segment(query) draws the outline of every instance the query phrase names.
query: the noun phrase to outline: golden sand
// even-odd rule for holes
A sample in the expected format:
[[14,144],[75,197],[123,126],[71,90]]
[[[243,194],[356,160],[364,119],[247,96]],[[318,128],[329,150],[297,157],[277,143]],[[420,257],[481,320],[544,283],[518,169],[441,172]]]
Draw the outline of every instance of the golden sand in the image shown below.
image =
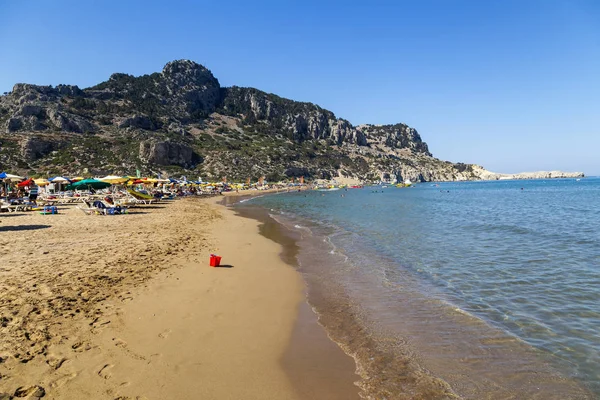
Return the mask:
[[[61,207],[59,215],[41,215],[37,213],[3,214],[0,219],[0,399],[5,394],[31,398],[66,399],[286,399],[307,398],[281,366],[289,363],[289,339],[297,333],[297,313],[304,301],[302,280],[295,270],[281,261],[279,245],[259,235],[257,221],[240,217],[210,200],[185,199],[166,204],[135,208],[130,215],[87,216],[73,207]],[[339,377],[338,386],[347,389],[322,397],[343,399],[355,391],[347,374]],[[209,253],[222,255],[223,268],[209,268]]]

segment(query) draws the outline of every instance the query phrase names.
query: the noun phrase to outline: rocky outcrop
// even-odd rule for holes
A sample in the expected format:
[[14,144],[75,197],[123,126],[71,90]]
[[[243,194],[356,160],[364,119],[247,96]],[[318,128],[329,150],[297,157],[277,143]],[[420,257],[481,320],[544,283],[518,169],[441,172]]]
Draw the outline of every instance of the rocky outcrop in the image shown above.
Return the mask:
[[312,175],[311,171],[307,168],[303,167],[288,167],[284,172],[284,174],[288,177],[308,177],[312,176]]
[[222,111],[231,115],[244,115],[246,122],[251,123],[255,121],[265,121],[272,127],[296,141],[301,142],[309,140],[330,140],[336,144],[349,143],[364,146],[368,144],[364,133],[360,130],[353,127],[348,121],[336,118],[333,113],[311,103],[302,103],[289,100],[251,88],[232,87],[224,90],[223,94]]
[[30,104],[26,104],[22,106],[21,106],[18,112],[18,114],[22,115],[23,116],[34,116],[39,118],[43,118],[43,113],[42,115],[43,110],[41,106]]
[[386,125],[370,125],[360,125],[358,128],[362,130],[365,134],[369,143],[377,144],[383,146],[394,149],[409,149],[413,151],[431,156],[427,145],[421,138],[416,129],[410,127],[404,124]]
[[144,141],[140,143],[139,154],[140,159],[149,163],[163,166],[172,165],[177,165],[186,168],[193,166],[194,162],[198,162],[197,157],[191,147],[184,144],[167,141]]
[[75,97],[82,96],[85,94],[84,93],[78,86],[74,85],[68,85],[58,84],[60,85],[56,86],[56,91],[59,95],[64,96]]
[[36,137],[26,137],[21,143],[20,147],[20,151],[22,155],[28,162],[35,161],[47,155],[57,147],[55,141],[51,141]]
[[50,122],[52,123],[54,127],[62,131],[78,133],[86,133],[95,131],[95,126],[86,119],[80,116],[64,112],[59,111],[55,109],[49,109],[46,113]]
[[186,113],[192,116],[198,112],[209,113],[215,110],[220,101],[220,85],[218,81],[208,69],[192,61],[186,60],[180,60],[167,63],[163,69],[162,76],[163,81],[174,110],[180,113]]
[[138,77],[121,73],[112,74],[109,80],[84,91],[87,96],[96,100],[107,101],[125,101],[123,108],[145,114],[152,114],[167,118],[174,118],[186,122],[205,117],[216,109],[220,102],[220,84],[208,69],[197,63],[187,60],[180,60],[167,63],[162,72]]
[[119,128],[134,128],[148,130],[155,130],[156,126],[150,118],[144,115],[134,115],[134,116],[127,118],[121,121],[118,125]]
[[13,117],[14,118],[9,118],[6,124],[6,133],[10,133],[15,132],[21,129],[23,125],[22,119]]
[[83,96],[83,91],[76,86],[70,85],[59,85],[55,88],[51,86],[44,86],[25,84],[16,84],[10,94],[0,99],[0,103],[9,115],[5,131],[11,133],[22,131],[26,132],[51,130],[56,129],[61,131],[81,133],[94,131],[96,126],[86,118],[63,109],[65,104],[77,96]]
[[83,91],[78,87],[74,85],[59,85],[55,87],[50,86],[36,85],[20,83],[14,85],[13,90],[10,94],[15,100],[16,104],[22,104],[34,102],[52,102],[62,96],[74,97],[83,95]]

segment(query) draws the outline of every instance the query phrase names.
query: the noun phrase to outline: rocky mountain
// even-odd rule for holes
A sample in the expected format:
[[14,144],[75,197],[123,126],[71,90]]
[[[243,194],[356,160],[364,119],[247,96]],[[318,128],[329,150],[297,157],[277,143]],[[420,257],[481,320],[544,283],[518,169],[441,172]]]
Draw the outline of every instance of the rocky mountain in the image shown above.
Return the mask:
[[219,180],[225,175],[231,180],[256,179],[265,175],[269,181],[302,176],[309,179],[342,177],[374,181],[384,180],[441,181],[454,180],[499,179],[480,166],[443,161],[434,158],[416,130],[404,124],[355,126],[317,105],[289,100],[253,88],[223,87],[207,68],[191,61],[181,60],[168,63],[161,72],[137,77],[120,73],[113,74],[107,81],[86,89],[71,85],[43,86],[17,83],[11,92],[0,97],[0,168],[32,175],[100,175],[110,173],[132,174],[137,169],[144,174],[183,175]]

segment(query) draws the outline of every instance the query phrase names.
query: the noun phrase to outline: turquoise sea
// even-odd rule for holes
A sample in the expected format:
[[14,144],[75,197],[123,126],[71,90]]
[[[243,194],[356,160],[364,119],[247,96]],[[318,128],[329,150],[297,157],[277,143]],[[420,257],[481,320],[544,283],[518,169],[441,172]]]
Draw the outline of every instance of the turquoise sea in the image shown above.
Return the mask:
[[420,183],[411,188],[371,187],[324,192],[312,191],[263,196],[243,202],[236,207],[261,207],[286,228],[298,244],[297,263],[307,282],[309,301],[331,338],[356,359],[364,395],[374,398],[440,398],[541,399],[600,398],[600,178],[546,180],[436,183]]

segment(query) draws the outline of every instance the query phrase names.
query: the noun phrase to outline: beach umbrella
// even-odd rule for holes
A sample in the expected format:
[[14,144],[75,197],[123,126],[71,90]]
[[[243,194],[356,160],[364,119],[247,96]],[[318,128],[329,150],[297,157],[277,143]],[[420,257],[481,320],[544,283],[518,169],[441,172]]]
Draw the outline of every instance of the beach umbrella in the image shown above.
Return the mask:
[[62,190],[62,185],[65,184],[71,183],[71,181],[70,180],[66,178],[61,176],[56,176],[58,177],[55,177],[48,179],[52,184],[58,184],[58,189],[59,191]]
[[1,172],[3,173],[0,173],[0,179],[8,182],[11,181],[20,181],[26,178],[17,175],[9,174],[5,172]]
[[17,187],[22,187],[31,186],[34,181],[32,178],[30,178],[22,182],[17,184]]
[[129,178],[127,177],[123,177],[114,175],[110,175],[102,178],[99,178],[100,181],[107,182],[113,184],[118,184],[123,183],[129,180]]
[[49,181],[53,183],[68,183],[72,182],[68,179],[67,178],[58,176],[59,177],[50,178]]
[[101,181],[96,179],[85,179],[78,182],[73,183],[67,186],[65,190],[81,190],[93,188],[94,189],[101,189],[106,188],[111,186],[111,183]]
[[70,181],[73,182],[81,181],[82,180],[86,178],[83,177],[73,177],[75,178],[71,178]]
[[50,182],[47,180],[43,178],[37,178],[39,179],[34,179],[34,182],[39,186],[45,186],[49,184]]

